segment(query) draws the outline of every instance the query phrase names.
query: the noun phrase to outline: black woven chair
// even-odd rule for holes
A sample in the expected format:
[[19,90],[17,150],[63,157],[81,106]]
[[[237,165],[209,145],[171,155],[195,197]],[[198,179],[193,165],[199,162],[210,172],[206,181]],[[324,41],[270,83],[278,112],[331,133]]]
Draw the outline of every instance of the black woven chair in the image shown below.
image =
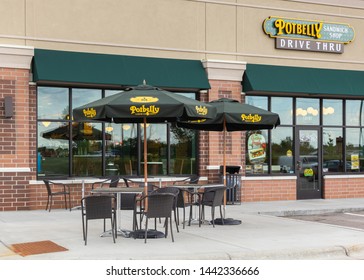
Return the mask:
[[[53,196],[64,196],[65,209],[67,209],[67,195],[68,197],[69,208],[71,212],[71,202],[70,189],[69,185],[48,180],[43,180],[45,184],[47,191],[47,195],[48,195],[46,208],[45,210],[51,211],[53,200]],[[54,191],[56,187],[58,190]]]
[[157,228],[156,218],[165,218],[165,238],[167,238],[168,232],[168,218],[169,220],[172,242],[174,242],[173,232],[172,227],[172,221],[171,219],[173,206],[175,202],[175,196],[170,193],[155,193],[141,198],[141,201],[148,199],[148,206],[147,210],[143,211],[142,215],[146,217],[145,226],[145,244],[147,241],[148,225],[148,221],[151,217],[155,219],[155,231]]
[[223,225],[223,217],[222,210],[224,193],[226,189],[226,187],[215,187],[213,188],[206,188],[204,192],[200,194],[199,204],[200,210],[201,208],[200,213],[199,226],[201,226],[201,223],[204,218],[205,214],[204,210],[205,206],[207,206],[211,207],[211,214],[213,227],[215,227],[215,207],[219,207],[220,209],[220,214]]
[[81,201],[82,227],[83,225],[83,238],[86,246],[87,244],[88,220],[104,219],[104,231],[106,230],[105,225],[105,220],[110,218],[112,230],[111,230],[114,244],[115,243],[115,239],[117,235],[116,231],[117,227],[116,222],[116,212],[113,207],[116,203],[116,199],[114,196],[106,195],[99,195],[95,196],[91,195],[91,196],[84,197]]
[[93,189],[97,187],[101,188],[106,187],[117,187],[119,183],[120,179],[119,177],[111,177],[101,181],[92,183],[92,184],[91,188]]
[[179,221],[179,209],[182,208],[183,210],[183,228],[184,230],[186,221],[185,217],[185,209],[189,207],[190,208],[189,219],[189,226],[191,225],[192,215],[192,206],[194,205],[193,200],[194,193],[191,191],[187,189],[183,188],[179,188],[179,193],[177,197],[177,203],[176,207],[177,217],[178,223]]
[[158,188],[154,190],[151,194],[160,193],[168,193],[173,194],[175,198],[174,200],[173,207],[172,209],[174,213],[174,217],[176,225],[177,232],[179,232],[177,213],[178,212],[177,205],[178,200],[178,196],[180,192],[179,188],[170,186],[165,187],[159,188]]

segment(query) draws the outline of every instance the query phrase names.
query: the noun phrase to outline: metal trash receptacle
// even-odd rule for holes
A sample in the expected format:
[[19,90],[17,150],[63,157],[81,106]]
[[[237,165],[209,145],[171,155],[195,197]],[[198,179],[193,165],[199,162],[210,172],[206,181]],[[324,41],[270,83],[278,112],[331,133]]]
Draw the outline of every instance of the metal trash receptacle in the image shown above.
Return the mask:
[[[241,202],[241,174],[239,174],[240,168],[240,166],[226,166],[226,183],[227,191],[226,189],[227,204],[240,204]],[[221,180],[223,183],[223,166],[220,166],[220,172]]]

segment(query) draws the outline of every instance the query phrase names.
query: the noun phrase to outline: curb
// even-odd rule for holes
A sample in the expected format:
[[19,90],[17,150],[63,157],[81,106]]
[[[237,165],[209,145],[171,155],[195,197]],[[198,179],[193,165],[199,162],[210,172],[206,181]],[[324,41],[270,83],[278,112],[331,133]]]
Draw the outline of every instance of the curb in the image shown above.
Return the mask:
[[264,212],[258,212],[258,214],[262,215],[277,216],[281,217],[294,216],[316,215],[324,214],[335,213],[353,212],[364,211],[364,207],[357,207],[355,208],[351,208],[331,209],[327,209],[307,210],[283,210]]

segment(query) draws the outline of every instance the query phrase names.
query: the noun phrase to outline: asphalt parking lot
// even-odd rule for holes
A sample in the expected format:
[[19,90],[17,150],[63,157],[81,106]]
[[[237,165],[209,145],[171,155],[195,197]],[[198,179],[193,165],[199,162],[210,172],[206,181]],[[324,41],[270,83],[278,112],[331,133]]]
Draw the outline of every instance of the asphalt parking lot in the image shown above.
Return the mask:
[[285,218],[309,221],[327,224],[354,229],[360,230],[364,230],[364,211],[359,211],[355,212],[330,213],[314,215],[285,216]]

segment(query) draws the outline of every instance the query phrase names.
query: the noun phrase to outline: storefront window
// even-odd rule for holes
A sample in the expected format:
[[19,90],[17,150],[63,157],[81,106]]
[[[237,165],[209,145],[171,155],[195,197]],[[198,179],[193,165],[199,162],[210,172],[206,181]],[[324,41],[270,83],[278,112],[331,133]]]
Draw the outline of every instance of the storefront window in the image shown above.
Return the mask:
[[[45,87],[38,87],[37,97],[38,107],[38,136],[37,140],[38,164],[38,177],[45,177],[94,176],[131,175],[143,175],[143,133],[142,124],[131,123],[123,124],[97,122],[93,123],[74,122],[70,116],[72,109],[107,96],[115,94],[122,90],[108,90],[77,88]],[[195,174],[197,169],[196,164],[196,142],[195,131],[191,130],[187,132],[170,124],[147,124],[148,168],[148,174],[153,175],[184,174]],[[189,97],[195,100],[195,93],[177,93]]]
[[346,131],[346,163],[348,171],[355,172],[359,172],[364,170],[364,155],[363,150],[364,138],[364,134],[363,128],[358,129],[356,128],[347,128]]
[[170,165],[171,174],[192,174],[197,167],[196,162],[196,138],[197,132],[194,130],[179,128],[175,124],[171,124],[170,132],[170,152],[171,156]]
[[[323,172],[345,172],[345,165],[343,157],[343,137],[342,128],[323,128],[323,166]],[[350,167],[346,166],[349,171]]]
[[347,100],[346,103],[346,125],[351,126],[360,126],[364,125],[364,100]]
[[320,115],[320,108],[319,99],[307,98],[297,98],[296,103],[296,121],[298,125],[319,125]]
[[271,111],[275,113],[279,114],[281,124],[292,125],[293,123],[293,119],[292,115],[293,109],[292,107],[293,103],[293,98],[283,97],[272,97],[271,100]]
[[293,142],[293,131],[291,127],[278,127],[272,130],[271,134],[272,156],[272,167],[271,169],[272,173],[294,173],[294,160],[293,147],[294,149]]
[[[246,96],[246,102],[252,105],[265,109],[270,108],[271,111],[279,114],[281,123],[277,128],[266,131],[266,150],[263,168],[255,167],[254,159],[252,157],[256,148],[250,147],[250,136],[252,132],[247,132],[246,139],[247,154],[246,159],[246,174],[262,174],[267,173],[266,170],[271,174],[295,174],[295,156],[294,152],[300,147],[295,136],[298,131],[310,129],[304,126],[310,126],[313,130],[317,131],[317,147],[320,147],[319,151],[304,151],[304,153],[311,156],[316,152],[316,166],[318,155],[321,161],[317,164],[322,167],[322,174],[334,173],[353,172],[364,172],[364,101],[358,100],[325,99],[315,98],[293,97],[265,96],[257,96]],[[292,113],[295,107],[295,114]],[[271,156],[268,155],[271,150]]]
[[330,125],[341,126],[343,122],[343,104],[342,100],[338,100],[324,99],[323,102],[322,115],[323,121],[323,125]]

